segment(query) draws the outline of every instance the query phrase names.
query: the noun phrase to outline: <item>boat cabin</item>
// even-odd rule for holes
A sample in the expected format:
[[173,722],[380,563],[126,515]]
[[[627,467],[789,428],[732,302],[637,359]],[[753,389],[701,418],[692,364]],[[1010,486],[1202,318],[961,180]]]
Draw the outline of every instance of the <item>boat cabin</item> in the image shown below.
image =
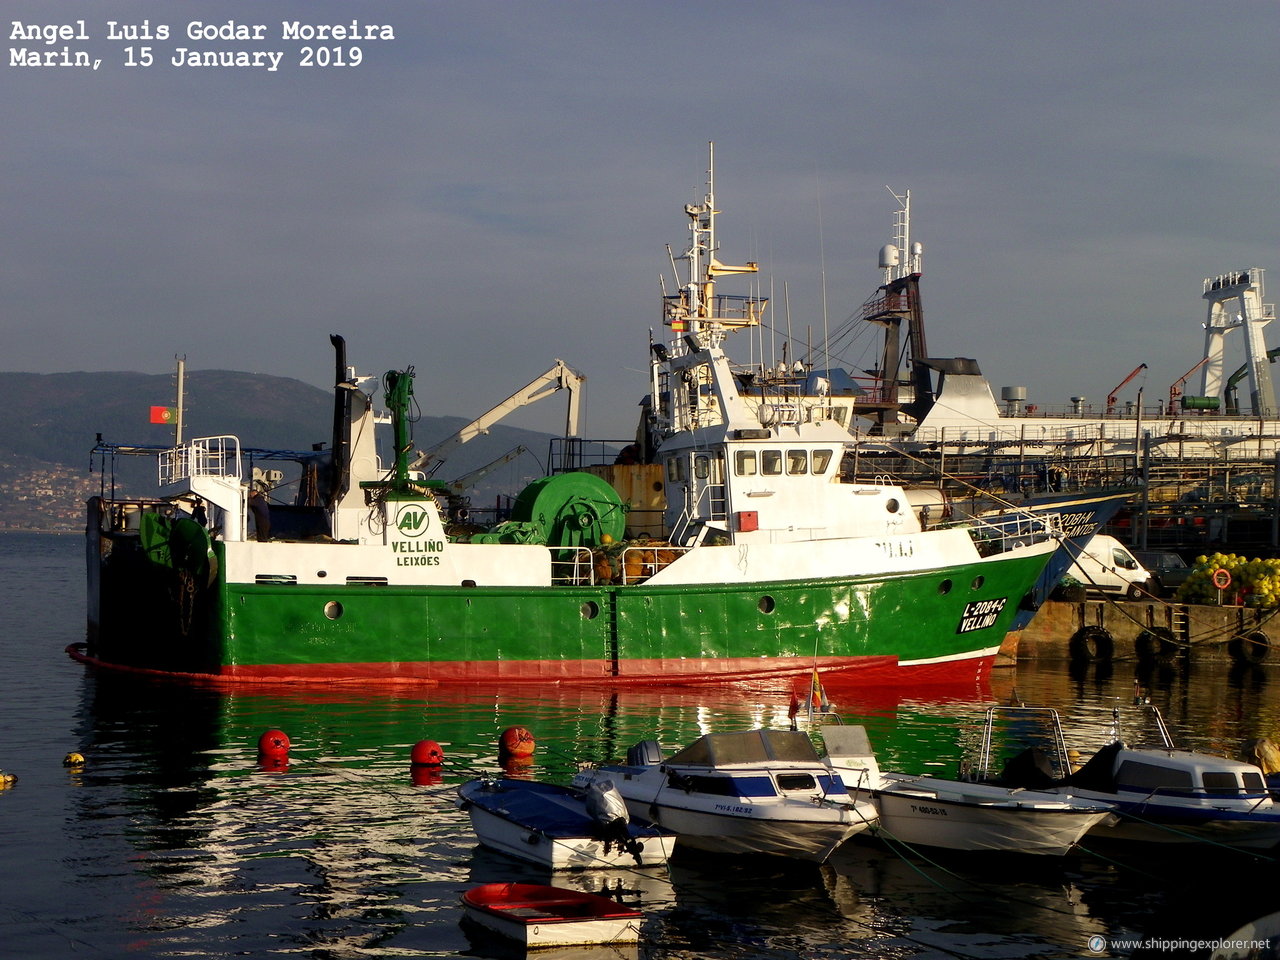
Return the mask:
[[693,792],[718,796],[757,797],[786,796],[791,793],[819,791],[842,795],[845,789],[838,774],[829,773],[808,736],[800,731],[759,729],[705,735],[664,761],[656,741],[644,741],[628,750],[628,768],[623,768],[626,778],[658,763],[666,773],[668,785]]
[[1226,800],[1243,799],[1251,804],[1269,797],[1261,771],[1257,768],[1236,760],[1188,751],[1153,748],[1130,748],[1115,742],[1102,748],[1078,771],[1064,780],[1067,786],[1109,792],[1200,798],[1206,803],[1216,804]]

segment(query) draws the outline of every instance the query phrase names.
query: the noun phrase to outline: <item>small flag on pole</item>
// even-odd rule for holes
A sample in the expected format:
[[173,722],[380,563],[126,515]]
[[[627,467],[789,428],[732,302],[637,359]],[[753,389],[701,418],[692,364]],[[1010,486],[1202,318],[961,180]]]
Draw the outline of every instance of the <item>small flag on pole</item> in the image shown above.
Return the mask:
[[176,419],[176,412],[175,408],[160,406],[150,406],[150,423],[155,424],[172,424]]
[[825,711],[829,709],[830,705],[820,680],[818,672],[815,668],[812,676],[810,696],[810,706],[811,710],[815,709],[821,711]]

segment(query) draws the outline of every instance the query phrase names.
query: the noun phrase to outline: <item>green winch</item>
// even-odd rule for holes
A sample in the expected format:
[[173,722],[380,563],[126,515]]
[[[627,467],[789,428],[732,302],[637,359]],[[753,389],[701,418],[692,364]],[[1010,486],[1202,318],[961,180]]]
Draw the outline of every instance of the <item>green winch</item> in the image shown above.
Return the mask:
[[571,472],[541,478],[531,483],[517,496],[510,518],[488,532],[472,535],[473,543],[509,543],[538,544],[556,547],[596,547],[619,541],[625,530],[627,509],[616,490],[601,478],[589,473]]

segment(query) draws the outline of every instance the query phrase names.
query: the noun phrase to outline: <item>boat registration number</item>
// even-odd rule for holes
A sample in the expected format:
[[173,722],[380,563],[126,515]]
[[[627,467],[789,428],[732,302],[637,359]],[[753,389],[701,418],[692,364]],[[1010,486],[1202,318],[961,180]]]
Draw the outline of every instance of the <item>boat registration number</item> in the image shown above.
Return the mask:
[[967,603],[957,629],[956,633],[965,633],[988,628],[994,625],[1007,602],[1007,598],[998,598]]
[[912,803],[910,807],[913,813],[944,817],[948,816],[948,811],[944,808],[935,806],[919,805]]

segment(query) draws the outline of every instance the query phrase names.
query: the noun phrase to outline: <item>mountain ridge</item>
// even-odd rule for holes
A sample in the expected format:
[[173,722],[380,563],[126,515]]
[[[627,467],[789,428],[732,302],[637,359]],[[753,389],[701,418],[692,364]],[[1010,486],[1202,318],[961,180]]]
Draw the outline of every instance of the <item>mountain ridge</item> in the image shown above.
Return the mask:
[[[97,441],[163,447],[173,444],[173,425],[149,423],[150,406],[175,407],[175,375],[109,371],[40,374],[15,372],[1,374],[9,385],[8,402],[0,405],[0,529],[72,530],[83,524],[83,501],[109,484],[89,456]],[[332,442],[332,392],[291,378],[226,370],[187,370],[184,380],[184,439],[233,434],[244,446],[260,449],[304,451]],[[524,475],[541,474],[551,434],[497,424],[485,434],[454,450],[437,478],[449,480],[494,461],[519,445],[530,451],[500,471],[473,495],[496,496],[500,487],[509,494],[519,493]],[[137,495],[149,495],[155,473],[153,459],[111,463],[110,485]],[[420,448],[446,438],[470,421],[461,416],[423,416],[413,423],[414,444]]]

